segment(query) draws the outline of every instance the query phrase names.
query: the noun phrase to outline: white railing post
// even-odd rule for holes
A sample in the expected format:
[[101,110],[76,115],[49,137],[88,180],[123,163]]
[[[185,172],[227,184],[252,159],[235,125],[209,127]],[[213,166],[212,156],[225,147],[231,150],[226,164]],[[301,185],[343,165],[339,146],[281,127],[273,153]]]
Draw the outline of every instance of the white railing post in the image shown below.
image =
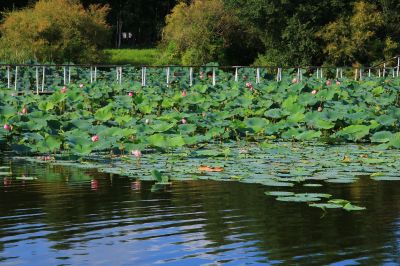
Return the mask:
[[97,82],[97,66],[95,66],[94,69],[94,82]]
[[11,85],[10,70],[10,66],[7,66],[7,85],[8,83],[7,88],[9,89]]
[[194,68],[190,67],[189,72],[189,86],[191,87],[193,84],[193,69]]
[[259,84],[260,82],[260,68],[257,68],[256,71],[256,84]]
[[66,75],[67,75],[66,72],[66,68],[64,65],[63,70],[63,76],[64,82],[63,82],[65,86],[67,82],[67,78]]
[[169,82],[170,76],[170,67],[167,67],[166,72],[166,83],[168,88],[169,86],[170,80]]
[[213,67],[212,78],[212,85],[215,86],[216,84],[216,74],[215,67]]
[[387,76],[386,75],[386,63],[384,63],[383,73],[383,77]]
[[18,76],[18,66],[16,66],[15,69],[15,82],[14,89],[17,90],[17,86]]
[[39,94],[39,71],[37,65],[36,68],[36,93]]
[[42,92],[44,92],[45,78],[45,67],[43,66],[42,81],[42,90],[41,88]]
[[238,82],[238,67],[235,67],[235,77],[234,78],[235,82]]

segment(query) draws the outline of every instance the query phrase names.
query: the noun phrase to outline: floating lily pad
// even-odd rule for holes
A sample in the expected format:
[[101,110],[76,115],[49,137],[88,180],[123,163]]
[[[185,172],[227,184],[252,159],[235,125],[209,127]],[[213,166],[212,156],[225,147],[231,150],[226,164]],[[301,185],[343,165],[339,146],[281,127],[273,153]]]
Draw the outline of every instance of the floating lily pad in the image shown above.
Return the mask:
[[265,192],[266,195],[273,196],[279,196],[277,197],[286,196],[292,196],[296,193],[292,192],[282,191],[268,191],[270,192]]

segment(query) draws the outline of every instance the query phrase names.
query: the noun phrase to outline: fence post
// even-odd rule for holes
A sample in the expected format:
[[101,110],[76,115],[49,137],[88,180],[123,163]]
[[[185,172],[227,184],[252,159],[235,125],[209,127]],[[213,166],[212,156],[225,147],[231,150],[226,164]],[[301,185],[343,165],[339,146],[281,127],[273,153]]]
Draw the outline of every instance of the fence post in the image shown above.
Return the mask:
[[317,80],[319,77],[319,68],[317,68]]
[[359,80],[362,81],[363,79],[362,72],[362,68],[360,68],[359,75]]
[[193,69],[194,68],[190,67],[189,72],[189,86],[191,87],[193,84]]
[[260,82],[260,70],[258,67],[256,70],[256,84],[259,84]]
[[94,82],[97,82],[97,66],[95,66],[94,69]]
[[356,67],[355,71],[355,75],[354,80],[357,80],[358,73],[358,69]]
[[68,67],[68,84],[72,83],[71,82],[71,67]]
[[341,67],[340,72],[340,76],[342,80],[343,77],[343,69]]
[[170,71],[170,67],[167,67],[166,72],[166,79],[167,87],[169,87],[169,83]]
[[381,69],[379,67],[379,77],[381,77]]
[[45,78],[45,68],[43,65],[42,83],[42,92],[44,92]]
[[336,68],[336,79],[340,78],[339,77],[339,70],[340,69]]
[[400,57],[397,57],[397,77],[399,77],[399,73],[400,63]]
[[93,68],[94,67],[90,66],[90,83],[93,83]]
[[66,68],[64,65],[63,69],[64,75],[63,73],[64,81],[64,85],[66,85]]
[[122,67],[120,67],[119,71],[120,69],[119,73],[120,71],[119,76],[119,84],[122,84],[122,78],[123,72],[122,71]]
[[369,68],[368,73],[368,77],[371,77],[371,68]]
[[321,68],[320,72],[321,80],[323,77],[323,68]]
[[234,78],[235,82],[238,82],[238,67],[235,67],[235,77]]
[[37,65],[36,68],[36,93],[39,94],[39,73]]
[[10,66],[7,66],[7,81],[8,79],[7,84],[8,84],[7,87],[9,89],[11,85],[10,72]]
[[142,67],[142,85],[143,87],[146,86],[146,68],[144,67]]
[[16,66],[15,69],[15,84],[14,89],[17,90],[17,86],[18,74],[18,66]]
[[216,78],[215,67],[213,67],[212,79],[212,83],[214,87],[216,84]]
[[386,63],[384,63],[383,76],[384,78],[386,75]]
[[118,84],[119,81],[119,67],[116,67],[116,80]]

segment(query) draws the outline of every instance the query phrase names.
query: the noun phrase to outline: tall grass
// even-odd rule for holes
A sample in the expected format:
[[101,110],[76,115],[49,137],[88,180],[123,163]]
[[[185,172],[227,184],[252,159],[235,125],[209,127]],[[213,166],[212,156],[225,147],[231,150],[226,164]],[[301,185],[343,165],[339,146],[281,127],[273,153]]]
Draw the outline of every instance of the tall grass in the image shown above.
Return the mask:
[[105,50],[108,58],[106,63],[113,64],[122,64],[143,65],[155,65],[157,60],[159,59],[159,55],[160,53],[158,49],[152,48],[146,49],[109,49]]

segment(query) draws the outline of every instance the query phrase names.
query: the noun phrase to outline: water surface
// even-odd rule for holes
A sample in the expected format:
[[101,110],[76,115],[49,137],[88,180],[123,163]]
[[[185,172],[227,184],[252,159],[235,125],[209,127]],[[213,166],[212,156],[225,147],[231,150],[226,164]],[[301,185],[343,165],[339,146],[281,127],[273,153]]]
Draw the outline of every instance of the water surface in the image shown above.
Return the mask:
[[[68,167],[45,165],[3,159],[0,165],[11,166],[12,178],[0,176],[0,264],[5,265],[149,265],[157,264],[170,265],[207,265],[279,264],[318,265],[324,264],[341,265],[400,265],[400,182],[374,182],[367,178],[360,178],[355,184],[328,184],[322,190],[338,197],[349,199],[355,204],[367,207],[366,211],[348,212],[341,210],[330,210],[326,213],[316,208],[310,208],[306,204],[281,202],[266,196],[264,192],[271,189],[258,184],[198,180],[174,182],[170,188],[157,193],[151,192],[152,182],[140,182],[130,178]],[[23,175],[37,178],[37,180],[16,180]]]

